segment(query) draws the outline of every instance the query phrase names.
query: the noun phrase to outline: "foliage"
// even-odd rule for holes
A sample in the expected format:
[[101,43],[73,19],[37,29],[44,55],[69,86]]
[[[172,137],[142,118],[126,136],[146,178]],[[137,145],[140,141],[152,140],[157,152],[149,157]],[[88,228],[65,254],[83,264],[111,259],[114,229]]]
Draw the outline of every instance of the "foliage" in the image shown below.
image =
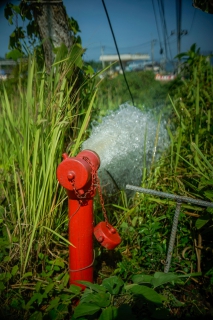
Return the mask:
[[[203,56],[199,54],[199,51],[194,44],[189,51],[180,55],[180,58],[185,56],[188,58],[184,64],[183,71],[187,76],[174,98],[175,102],[173,105],[176,115],[176,121],[179,125],[178,131],[179,135],[177,139],[177,152],[175,156],[175,171],[177,171],[177,167],[181,167],[182,180],[186,186],[187,190],[191,192],[198,197],[204,198],[208,201],[212,201],[213,197],[212,188],[212,176],[213,168],[211,155],[213,150],[212,140],[213,136],[212,111],[213,102],[212,98],[213,88],[213,71],[208,60]],[[212,209],[207,210],[211,213]]]
[[29,22],[26,28],[26,31],[23,27],[16,25],[16,26],[13,32],[10,36],[9,45],[9,49],[16,50],[20,52],[22,52],[23,48],[22,46],[22,42],[26,37],[27,36],[29,40],[29,45],[33,47],[37,44],[38,32],[37,27],[34,22],[33,17],[31,10],[24,10],[23,6],[25,7],[27,4],[23,2],[22,1],[21,5],[15,5],[11,3],[10,3],[6,5],[4,11],[5,17],[11,25],[15,24],[15,18],[19,16],[20,17],[22,21],[28,20]]
[[[138,195],[136,200],[126,208],[115,204],[114,215],[121,217],[118,223],[122,242],[119,248],[122,253],[122,261],[118,261],[115,273],[121,275],[123,279],[130,279],[132,274],[145,271],[163,270],[168,247],[168,243],[172,226],[175,208],[175,203],[170,201],[156,198],[152,196]],[[187,209],[191,206],[182,204],[182,211],[180,215],[177,233],[177,246],[174,251],[173,255],[172,264],[170,270],[174,272],[181,269],[182,271],[187,273],[196,270],[196,255],[193,246],[193,238],[192,233],[193,229],[190,222],[190,218],[183,213]],[[191,249],[185,252],[185,248]]]
[[[58,233],[59,226],[63,229],[67,219],[63,212],[64,193],[59,190],[55,176],[56,168],[66,145],[69,149],[72,145],[73,153],[77,151],[88,121],[95,93],[93,89],[93,79],[90,83],[85,79],[84,86],[79,93],[74,92],[72,97],[73,86],[68,86],[67,73],[70,77],[73,70],[70,56],[64,64],[57,60],[49,77],[44,71],[40,72],[37,68],[35,58],[29,59],[28,64],[27,87],[21,85],[23,81],[19,81],[19,86],[16,92],[9,97],[4,85],[1,100],[1,137],[4,137],[0,146],[2,156],[0,165],[2,177],[1,185],[4,195],[4,204],[1,208],[1,236],[3,248],[7,257],[7,261],[9,265],[13,255],[13,261],[19,261],[20,275],[24,274],[29,263],[32,267],[32,257],[40,252],[41,248],[48,248],[52,237],[64,240]],[[86,116],[79,136],[75,145],[76,133],[80,124],[77,111]],[[81,103],[77,103],[75,97],[77,93],[81,98]],[[90,104],[86,110],[84,103],[88,103],[89,98]],[[76,54],[72,57],[76,62]]]
[[[52,319],[63,319],[69,312],[72,301],[80,296],[81,288],[73,285],[68,285],[69,279],[69,274],[64,270],[65,266],[63,259],[57,258],[53,260],[49,260],[48,256],[40,253],[38,256],[38,269],[42,269],[36,275],[31,272],[26,272],[19,281],[19,269],[17,265],[12,268],[11,272],[2,272],[0,279],[2,297],[6,296],[5,302],[2,300],[1,306],[2,306],[1,310],[3,318],[7,316],[12,319],[23,319],[23,317],[30,319],[41,319],[45,318]],[[16,278],[16,283],[10,286],[6,293],[3,291],[4,283],[8,286],[9,282],[13,282]]]
[[136,306],[140,304],[144,314],[149,315],[149,318],[154,318],[163,319],[168,318],[169,314],[168,304],[179,306],[179,307],[185,305],[177,300],[175,300],[163,295],[155,289],[159,287],[161,293],[161,289],[165,284],[172,283],[176,283],[183,284],[181,278],[188,278],[192,276],[198,276],[201,274],[181,275],[173,273],[165,274],[161,272],[155,272],[153,275],[139,274],[131,276],[132,284],[125,284],[120,277],[114,276],[104,279],[101,285],[94,284],[84,281],[79,282],[87,287],[84,292],[80,300],[80,302],[75,309],[72,319],[76,319],[86,317],[85,320],[90,315],[89,319],[110,319],[137,319],[138,316]]
[[[21,57],[25,56],[29,54],[33,54],[36,49],[36,56],[39,62],[42,64],[43,58],[42,39],[39,38],[39,31],[38,26],[34,17],[34,11],[39,11],[39,6],[34,2],[21,1],[20,5],[16,5],[9,2],[5,7],[4,11],[5,17],[11,25],[15,25],[15,29],[10,36],[9,45],[9,49],[11,50],[7,55],[7,59],[11,58],[15,60]],[[71,18],[67,17],[68,21],[68,29],[72,34],[72,42],[81,46],[81,39],[79,35],[80,29],[77,21],[72,17]],[[26,27],[19,26],[17,22],[18,20],[17,18],[21,19],[24,25],[27,21]]]
[[213,14],[213,2],[208,0],[193,0],[193,3],[194,7],[199,9],[210,14]]
[[[132,276],[132,284],[125,284],[120,277],[114,276],[104,279],[101,285],[90,283],[86,281],[78,281],[87,288],[82,292],[80,287],[73,285],[68,285],[69,278],[69,274],[63,272],[64,264],[63,259],[50,260],[45,256],[40,253],[38,263],[42,264],[45,262],[43,271],[34,276],[29,272],[23,275],[22,283],[18,283],[11,288],[7,293],[7,299],[10,303],[10,306],[5,304],[2,315],[14,317],[14,313],[18,312],[21,318],[24,314],[30,319],[41,319],[45,318],[56,319],[63,319],[74,310],[72,319],[109,319],[137,319],[137,310],[136,305],[141,304],[144,314],[148,313],[151,318],[155,318],[158,313],[158,319],[164,319],[165,315],[169,315],[168,305],[179,306],[183,306],[184,304],[160,293],[167,283],[176,283],[183,284],[182,279],[194,276],[199,276],[199,274],[180,275],[172,273],[166,274],[157,272],[152,275],[138,274]],[[3,273],[1,276],[1,282],[16,277],[19,268],[15,265],[10,273]],[[33,279],[37,281],[32,287],[30,280]],[[24,289],[26,290],[24,295],[18,294]],[[80,300],[76,306],[76,299]]]
[[[144,107],[148,109],[159,105],[165,102],[166,97],[167,93],[167,84],[163,84],[158,81],[155,81],[154,77],[154,73],[151,71],[142,71],[140,72],[130,72],[126,74],[126,77],[132,93],[136,106]],[[119,74],[114,78],[104,78],[100,84],[100,88],[99,92],[97,99],[99,105],[102,106],[104,105],[106,109],[115,109],[121,104],[127,101],[131,101],[129,94],[127,89],[126,91],[126,84],[124,80],[123,75]],[[102,115],[102,107],[100,112]]]
[[102,69],[102,63],[100,61],[90,60],[86,62],[88,63],[87,64],[91,66],[95,71],[96,72],[97,72]]

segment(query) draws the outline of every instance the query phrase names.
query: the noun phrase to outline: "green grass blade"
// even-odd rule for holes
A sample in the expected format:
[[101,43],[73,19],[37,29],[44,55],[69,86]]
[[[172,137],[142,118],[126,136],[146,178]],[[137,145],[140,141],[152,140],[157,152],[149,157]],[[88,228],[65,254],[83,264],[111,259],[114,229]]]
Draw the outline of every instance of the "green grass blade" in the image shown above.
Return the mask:
[[71,153],[72,155],[73,156],[74,156],[79,148],[82,137],[87,127],[89,122],[90,116],[94,101],[97,91],[97,89],[96,89],[90,101],[90,103],[88,108],[82,125],[76,141]]

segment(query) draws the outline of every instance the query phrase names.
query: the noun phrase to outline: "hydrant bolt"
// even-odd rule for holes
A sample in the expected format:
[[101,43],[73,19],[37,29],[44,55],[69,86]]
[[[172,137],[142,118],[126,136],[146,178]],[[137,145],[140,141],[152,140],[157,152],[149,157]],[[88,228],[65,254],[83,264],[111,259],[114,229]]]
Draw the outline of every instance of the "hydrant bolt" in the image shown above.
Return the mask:
[[73,171],[69,171],[67,175],[68,180],[73,180],[75,176],[75,173]]
[[94,233],[95,237],[99,243],[101,243],[102,246],[109,250],[113,250],[115,248],[121,243],[121,239],[116,229],[112,227],[109,223],[105,221],[106,222],[101,221],[94,229]]
[[116,233],[116,229],[112,227],[113,228],[109,228],[110,233],[115,234]]
[[102,236],[101,236],[97,239],[99,243],[103,242],[104,241],[104,237]]

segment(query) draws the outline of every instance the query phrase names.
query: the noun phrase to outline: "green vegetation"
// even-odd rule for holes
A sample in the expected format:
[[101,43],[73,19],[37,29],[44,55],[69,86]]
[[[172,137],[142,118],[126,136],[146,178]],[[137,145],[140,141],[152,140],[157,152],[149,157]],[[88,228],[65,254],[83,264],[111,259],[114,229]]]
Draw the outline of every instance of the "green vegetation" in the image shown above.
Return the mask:
[[[169,200],[137,193],[133,199],[128,199],[123,191],[115,201],[105,201],[110,222],[117,227],[122,239],[121,245],[111,253],[96,245],[95,284],[83,282],[87,288],[82,292],[74,285],[69,286],[67,226],[67,201],[65,191],[58,185],[55,172],[63,151],[75,155],[78,151],[81,143],[88,135],[87,127],[90,119],[95,119],[129,99],[121,76],[111,79],[99,79],[93,76],[91,67],[84,65],[81,57],[81,50],[78,46],[68,55],[62,47],[58,52],[51,74],[46,74],[33,57],[29,58],[27,66],[22,64],[16,78],[0,83],[0,132],[1,136],[0,151],[1,156],[0,165],[1,176],[0,187],[0,289],[1,319],[117,319],[184,319],[192,317],[212,316],[213,280],[212,255],[213,249],[212,236],[212,209],[204,209],[194,205],[182,204],[171,268],[168,274],[163,273],[164,266],[175,208],[175,202]],[[213,71],[208,61],[193,47],[185,55],[187,59],[183,71],[184,80],[178,79],[169,85],[156,82],[151,72],[128,73],[128,80],[134,97],[139,107],[154,108],[158,103],[167,105],[170,110],[168,125],[168,132],[171,140],[170,149],[158,163],[148,172],[144,169],[141,185],[147,188],[198,198],[208,201],[213,201],[213,164],[212,160],[213,148],[212,98],[213,94]],[[95,213],[97,220],[101,219],[99,199],[95,199]]]
[[[130,72],[126,73],[126,77],[130,87],[134,100],[136,106],[141,107],[152,108],[161,104],[165,104],[165,102],[168,92],[169,84],[163,84],[159,81],[155,81],[154,77],[155,77],[154,73],[150,71],[141,71],[139,72]],[[106,108],[109,109],[115,109],[121,104],[127,101],[131,101],[131,98],[127,89],[126,86],[123,75],[119,74],[113,79],[107,77],[100,83],[98,97],[98,102],[102,109]]]

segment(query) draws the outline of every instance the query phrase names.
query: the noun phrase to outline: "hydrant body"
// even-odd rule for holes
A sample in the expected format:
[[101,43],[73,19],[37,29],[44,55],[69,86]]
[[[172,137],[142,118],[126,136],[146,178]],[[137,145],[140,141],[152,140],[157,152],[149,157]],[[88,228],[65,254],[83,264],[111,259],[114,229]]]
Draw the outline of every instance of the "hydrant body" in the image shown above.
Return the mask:
[[93,198],[95,194],[95,188],[97,176],[97,171],[100,165],[100,160],[98,155],[94,152],[90,150],[84,150],[75,157],[70,157],[66,154],[62,154],[64,159],[59,165],[57,169],[57,178],[60,184],[67,189],[69,213],[69,240],[72,245],[69,246],[69,262],[70,284],[80,285],[75,281],[82,280],[93,282],[93,264],[94,260],[93,243],[93,232],[94,228],[93,215]]
[[[79,280],[85,280],[93,283],[93,264],[94,260],[93,243],[93,201],[92,199],[88,200],[87,205],[79,207],[79,203],[78,200],[73,200],[69,195],[69,191],[68,191],[69,223],[69,240],[75,247],[69,245],[69,266],[70,280],[70,284],[77,284],[76,281]],[[77,213],[73,215],[76,211]]]

